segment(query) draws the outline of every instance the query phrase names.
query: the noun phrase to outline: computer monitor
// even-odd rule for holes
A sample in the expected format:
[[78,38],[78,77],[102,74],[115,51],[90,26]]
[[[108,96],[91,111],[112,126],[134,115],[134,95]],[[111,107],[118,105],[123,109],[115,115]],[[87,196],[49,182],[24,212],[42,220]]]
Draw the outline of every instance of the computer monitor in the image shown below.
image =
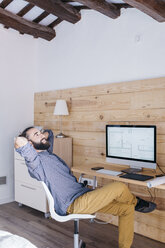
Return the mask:
[[110,163],[117,164],[122,164],[130,166],[130,169],[124,170],[126,172],[134,172],[139,171],[143,168],[147,168],[156,169],[156,126],[129,125],[106,125],[106,161]]

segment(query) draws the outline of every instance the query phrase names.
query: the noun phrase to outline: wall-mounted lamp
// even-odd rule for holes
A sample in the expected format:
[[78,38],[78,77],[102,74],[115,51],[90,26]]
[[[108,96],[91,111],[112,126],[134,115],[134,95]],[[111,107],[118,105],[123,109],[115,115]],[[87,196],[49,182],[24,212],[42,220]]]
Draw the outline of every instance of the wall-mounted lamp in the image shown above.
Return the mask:
[[57,100],[56,103],[54,110],[54,115],[59,115],[60,117],[60,133],[55,136],[58,138],[63,138],[67,137],[62,133],[62,116],[69,115],[69,114],[66,101],[61,99],[59,100]]

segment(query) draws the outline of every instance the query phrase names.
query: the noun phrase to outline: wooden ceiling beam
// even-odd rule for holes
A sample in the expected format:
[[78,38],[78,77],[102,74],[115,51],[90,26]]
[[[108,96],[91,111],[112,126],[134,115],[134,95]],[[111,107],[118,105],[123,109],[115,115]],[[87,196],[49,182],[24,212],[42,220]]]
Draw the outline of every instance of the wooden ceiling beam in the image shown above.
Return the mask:
[[156,20],[160,22],[164,22],[165,20],[165,0],[125,0],[123,1],[134,7],[145,13],[150,16]]
[[57,18],[57,19],[48,25],[48,27],[53,28],[62,22],[62,21],[64,21],[59,18]]
[[80,11],[84,9],[86,10],[90,10],[90,8],[86,6],[82,5],[78,6],[73,6],[79,11]]
[[[21,17],[22,17],[31,10],[34,6],[33,4],[28,4],[16,14]],[[4,28],[8,29],[10,27],[4,26]]]
[[13,0],[3,0],[0,4],[1,9],[2,8],[6,8]]
[[71,3],[75,1],[71,0],[62,0],[62,2],[67,3]]
[[134,7],[130,5],[125,3],[117,3],[119,4],[114,4],[115,6],[121,9],[122,8],[132,8]]
[[28,3],[30,4],[28,4],[16,14],[21,17],[22,17],[30,11],[34,6],[35,5]]
[[33,20],[33,22],[38,23],[40,22],[49,15],[49,13],[45,11],[43,12],[37,17]]
[[72,6],[59,0],[29,0],[27,1],[41,8],[49,13],[50,13],[58,17],[63,20],[65,20],[69,22],[74,23],[78,22],[81,18],[81,14]]
[[[17,15],[22,17],[28,13],[34,6],[34,5],[30,3],[28,4],[22,9],[17,13]],[[10,27],[4,26],[4,28],[8,29]]]
[[120,10],[115,4],[109,3],[104,0],[75,0],[73,1],[78,2],[90,8],[91,9],[95,10],[109,17],[114,19],[120,16]]
[[6,26],[14,29],[20,32],[20,33],[25,34],[25,33],[33,36],[36,38],[40,37],[49,41],[53,39],[55,36],[55,30],[54,30],[51,28],[38,24],[28,21],[19,16],[16,15],[2,8],[0,8],[0,23],[4,24]]
[[[64,21],[59,18],[57,18],[57,19],[48,25],[48,27],[54,28],[56,26],[62,22],[62,21]],[[79,11],[83,9],[89,9],[89,7],[85,6],[81,6],[83,5],[79,6],[73,6]]]

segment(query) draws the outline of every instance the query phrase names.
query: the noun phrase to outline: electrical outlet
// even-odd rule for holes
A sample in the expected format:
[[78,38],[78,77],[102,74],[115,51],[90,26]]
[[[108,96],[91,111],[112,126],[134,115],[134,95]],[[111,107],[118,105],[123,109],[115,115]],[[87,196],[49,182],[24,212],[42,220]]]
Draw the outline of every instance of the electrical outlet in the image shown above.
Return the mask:
[[2,176],[4,177],[0,177],[0,185],[6,184],[6,176]]
[[[81,178],[81,183],[83,183],[85,181],[89,182],[86,184],[89,186],[95,186],[93,185],[94,181],[93,179],[85,178]],[[97,181],[96,179],[95,187],[97,187]]]

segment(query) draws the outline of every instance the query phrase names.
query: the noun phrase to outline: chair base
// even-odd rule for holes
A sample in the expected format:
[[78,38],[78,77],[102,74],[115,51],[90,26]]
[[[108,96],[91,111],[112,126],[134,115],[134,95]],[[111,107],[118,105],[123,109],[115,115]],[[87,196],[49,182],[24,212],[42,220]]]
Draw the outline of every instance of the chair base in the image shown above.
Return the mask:
[[86,243],[81,240],[80,239],[79,246],[81,248],[86,248]]
[[79,242],[79,234],[77,234],[75,235],[74,233],[74,248],[85,248],[86,247],[86,243],[81,240]]
[[79,242],[79,219],[75,219],[74,222],[74,248],[85,248],[86,247],[86,243],[81,240]]

